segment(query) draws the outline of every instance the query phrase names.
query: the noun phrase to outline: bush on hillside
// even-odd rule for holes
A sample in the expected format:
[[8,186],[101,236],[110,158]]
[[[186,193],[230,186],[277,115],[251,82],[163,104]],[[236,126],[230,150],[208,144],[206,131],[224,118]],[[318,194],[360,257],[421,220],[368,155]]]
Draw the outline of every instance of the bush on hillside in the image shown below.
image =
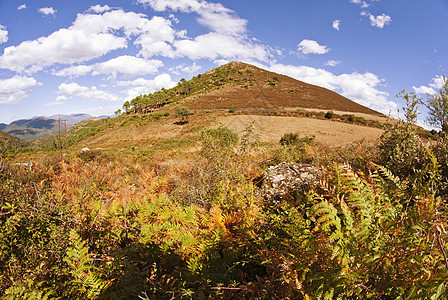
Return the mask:
[[325,114],[325,118],[327,119],[331,119],[333,117],[334,113],[333,111],[329,111]]
[[280,142],[280,144],[283,145],[287,145],[287,146],[296,144],[299,138],[298,134],[296,133],[286,133],[281,137]]

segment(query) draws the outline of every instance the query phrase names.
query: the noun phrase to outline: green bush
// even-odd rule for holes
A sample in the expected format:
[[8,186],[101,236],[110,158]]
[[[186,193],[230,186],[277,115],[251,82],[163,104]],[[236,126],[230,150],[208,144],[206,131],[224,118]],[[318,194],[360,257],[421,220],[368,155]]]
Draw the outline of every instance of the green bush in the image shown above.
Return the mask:
[[238,142],[238,135],[229,129],[225,127],[221,127],[213,129],[206,129],[202,132],[202,136],[203,142],[204,147],[210,146],[211,144],[215,144],[225,148],[229,148],[235,146]]
[[448,135],[441,131],[441,135],[436,144],[431,149],[436,157],[437,161],[440,166],[440,171],[441,177],[439,189],[438,194],[448,199]]
[[350,123],[354,123],[356,120],[356,116],[354,114],[350,114],[352,115],[349,115],[348,119]]
[[280,144],[283,145],[293,145],[297,143],[299,139],[299,137],[297,133],[286,133],[281,137],[280,142]]
[[333,111],[328,111],[325,115],[324,117],[327,119],[331,119],[333,117],[334,113]]

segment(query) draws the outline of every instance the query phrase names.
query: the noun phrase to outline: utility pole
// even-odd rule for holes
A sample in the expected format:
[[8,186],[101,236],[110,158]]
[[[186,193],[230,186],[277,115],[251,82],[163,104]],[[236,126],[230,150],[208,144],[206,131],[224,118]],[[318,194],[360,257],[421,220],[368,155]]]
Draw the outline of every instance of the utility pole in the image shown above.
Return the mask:
[[[66,121],[68,120],[64,120],[58,119],[58,133],[59,145],[60,149],[61,161],[63,160],[63,148],[65,144],[66,147]],[[64,145],[62,139],[61,130],[62,130],[61,126],[61,122],[64,122]]]

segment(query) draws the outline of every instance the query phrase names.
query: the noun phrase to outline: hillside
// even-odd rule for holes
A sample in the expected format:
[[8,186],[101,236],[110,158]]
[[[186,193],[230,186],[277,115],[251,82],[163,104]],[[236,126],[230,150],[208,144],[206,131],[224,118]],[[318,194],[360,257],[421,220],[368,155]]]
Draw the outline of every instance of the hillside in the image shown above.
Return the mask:
[[198,75],[188,81],[181,79],[177,86],[169,90],[163,89],[152,94],[140,95],[128,103],[127,101],[123,107],[127,111],[138,113],[147,113],[171,103],[181,103],[194,110],[235,109],[246,112],[262,111],[272,111],[293,109],[331,110],[352,113],[360,113],[375,116],[385,117],[382,114],[352,101],[330,90],[296,80],[290,77],[270,72],[248,64],[237,62],[232,62]]
[[28,142],[22,140],[0,130],[0,155],[2,155],[6,152],[15,152],[19,151],[27,146],[28,146]]
[[192,103],[187,106],[193,109],[223,109],[234,108],[249,111],[258,109],[273,110],[279,109],[296,108],[327,110],[369,114],[379,116],[383,116],[382,114],[352,101],[336,93],[325,88],[305,83],[287,76],[267,71],[251,65],[237,62],[232,62],[204,74],[216,81],[220,81],[224,77],[228,78],[222,86],[208,92],[191,97]]

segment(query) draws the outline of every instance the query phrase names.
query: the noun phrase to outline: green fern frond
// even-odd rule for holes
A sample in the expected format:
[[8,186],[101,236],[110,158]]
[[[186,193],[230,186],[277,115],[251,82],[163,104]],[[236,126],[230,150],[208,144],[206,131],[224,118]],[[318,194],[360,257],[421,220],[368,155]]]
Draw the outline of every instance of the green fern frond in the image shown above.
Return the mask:
[[80,298],[85,297],[92,299],[97,297],[107,286],[108,282],[102,279],[96,272],[97,272],[96,268],[92,265],[92,255],[88,252],[88,248],[85,243],[75,230],[71,230],[70,233],[69,238],[73,245],[68,249],[64,260],[70,268],[69,272],[73,277],[71,281],[67,283],[69,287],[73,292],[73,295],[79,295]]

